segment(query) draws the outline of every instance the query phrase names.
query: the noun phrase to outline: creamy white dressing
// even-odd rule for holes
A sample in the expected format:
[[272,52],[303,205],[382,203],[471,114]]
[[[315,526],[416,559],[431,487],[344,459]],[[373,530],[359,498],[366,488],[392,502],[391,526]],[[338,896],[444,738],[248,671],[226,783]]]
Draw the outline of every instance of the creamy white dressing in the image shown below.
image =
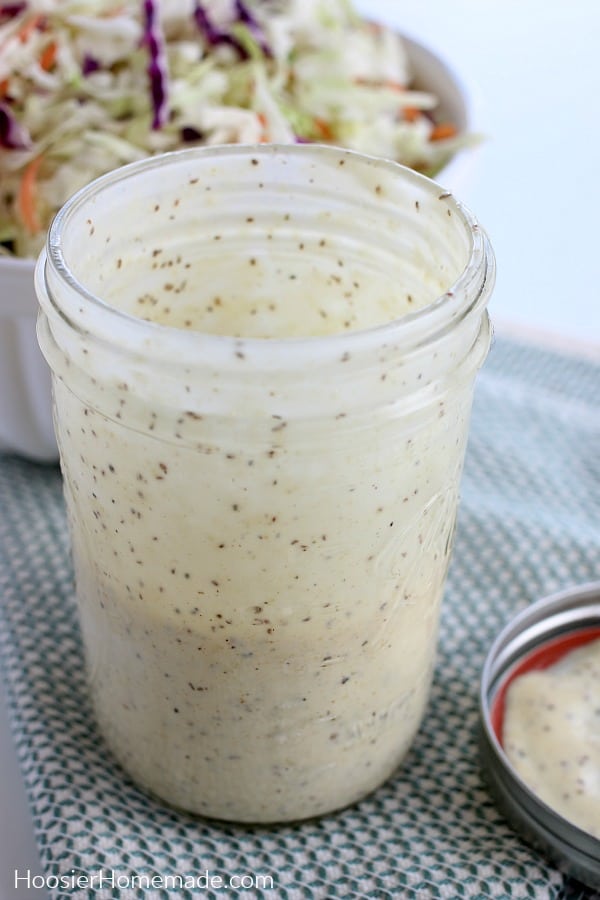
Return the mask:
[[[370,161],[361,165],[337,150],[318,163],[301,155],[247,158],[231,150],[232,164],[223,152],[208,175],[188,164],[172,190],[165,172],[146,171],[142,199],[115,184],[115,196],[76,211],[63,243],[77,277],[127,317],[85,300],[52,272],[38,286],[45,314],[40,321],[40,341],[55,375],[57,423],[91,689],[100,725],[114,754],[140,783],[171,803],[208,816],[265,823],[314,816],[352,802],[380,784],[403,759],[424,713],[434,663],[439,607],[449,560],[475,373],[487,350],[490,336],[481,310],[465,315],[461,298],[448,295],[444,335],[431,348],[424,331],[412,347],[393,334],[373,333],[351,344],[352,332],[387,323],[431,302],[457,278],[469,259],[469,235],[452,200]],[[300,345],[263,340],[301,336],[313,339]],[[60,316],[45,294],[47,283],[60,299]]]
[[600,837],[600,638],[570,652],[549,668],[523,673],[509,685],[506,696],[503,729],[503,745],[510,762],[526,784],[545,802],[564,817],[596,837]]

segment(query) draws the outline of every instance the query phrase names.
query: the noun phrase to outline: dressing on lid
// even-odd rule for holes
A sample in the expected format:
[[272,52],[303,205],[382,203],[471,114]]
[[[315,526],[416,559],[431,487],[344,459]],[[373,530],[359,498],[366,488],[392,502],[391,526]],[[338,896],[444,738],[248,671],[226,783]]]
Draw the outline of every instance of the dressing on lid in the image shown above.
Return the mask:
[[596,837],[600,837],[600,639],[596,639],[568,653],[549,668],[527,672],[514,679],[507,688],[503,724],[503,747],[511,763],[524,782],[545,802],[565,818]]

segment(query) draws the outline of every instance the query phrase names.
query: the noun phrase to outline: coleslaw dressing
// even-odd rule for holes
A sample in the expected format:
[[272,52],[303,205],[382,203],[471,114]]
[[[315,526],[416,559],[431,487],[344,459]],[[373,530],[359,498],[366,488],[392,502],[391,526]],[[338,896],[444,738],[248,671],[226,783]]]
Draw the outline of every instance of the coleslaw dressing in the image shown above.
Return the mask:
[[595,640],[567,653],[560,661],[543,670],[523,673],[510,684],[506,697],[503,730],[503,746],[512,765],[527,785],[545,802],[564,817],[596,837],[600,837],[600,721],[599,698],[600,676],[600,640]]
[[[117,224],[107,213],[118,178],[67,215],[63,248],[77,276],[108,303],[87,303],[46,265],[47,289],[37,281],[45,316],[40,322],[40,341],[54,372],[58,430],[90,683],[99,723],[117,758],[140,783],[170,803],[202,814],[245,822],[285,821],[317,815],[353,802],[380,784],[402,760],[422,719],[433,671],[439,607],[451,549],[474,374],[487,352],[489,336],[483,315],[465,316],[435,346],[402,351],[394,334],[375,328],[436,297],[459,276],[468,258],[469,237],[454,201],[424,180],[372,160],[332,151],[226,149],[218,155],[170,158],[157,176],[151,162],[137,170],[136,190],[136,220],[125,207]],[[402,220],[375,246],[367,233],[380,217],[393,224],[386,190],[406,178],[407,215],[417,220],[406,255],[381,250],[408,233]],[[434,265],[419,246],[437,227],[446,238]],[[362,198],[365,219],[357,233],[347,214]],[[337,210],[310,181],[340,190]],[[198,197],[222,192],[219,207],[200,204]],[[50,297],[58,297],[65,316],[57,315]],[[76,334],[67,322],[71,314],[81,323]],[[85,222],[86,236],[76,236],[76,223]],[[185,197],[172,187],[186,179]],[[211,165],[210,182],[197,175]],[[269,196],[255,200],[267,183]],[[188,241],[191,227],[202,239]]]

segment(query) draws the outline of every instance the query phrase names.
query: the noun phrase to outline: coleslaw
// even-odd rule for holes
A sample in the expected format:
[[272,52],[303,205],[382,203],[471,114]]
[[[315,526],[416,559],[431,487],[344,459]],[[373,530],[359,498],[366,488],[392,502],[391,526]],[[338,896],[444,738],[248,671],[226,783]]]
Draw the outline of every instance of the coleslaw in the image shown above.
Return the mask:
[[431,175],[471,138],[459,134],[452,123],[435,121],[436,96],[413,88],[403,40],[392,30],[361,19],[346,0],[205,0],[23,0],[0,4],[0,253],[28,257],[37,255],[52,217],[74,191],[102,173],[142,157],[195,144],[278,142],[328,142],[373,155],[389,157]]

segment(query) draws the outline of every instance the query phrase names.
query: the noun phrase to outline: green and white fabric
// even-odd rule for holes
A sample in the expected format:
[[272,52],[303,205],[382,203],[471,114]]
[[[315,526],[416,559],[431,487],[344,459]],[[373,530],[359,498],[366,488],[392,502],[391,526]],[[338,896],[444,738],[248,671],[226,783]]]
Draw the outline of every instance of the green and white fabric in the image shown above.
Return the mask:
[[[12,458],[0,458],[0,657],[15,738],[29,796],[45,875],[104,874],[102,887],[53,890],[53,897],[129,898],[198,897],[272,898],[276,900],[371,898],[539,898],[545,900],[582,900],[593,895],[537,855],[511,830],[492,802],[480,773],[477,748],[477,693],[481,666],[493,637],[513,613],[547,593],[600,578],[600,364],[498,339],[479,378],[463,484],[457,541],[444,605],[436,676],[427,718],[403,768],[376,793],[353,808],[318,821],[275,828],[248,828],[202,821],[163,807],[138,790],[111,760],[97,732],[88,700],[74,598],[59,470]],[[196,877],[208,872],[228,885],[233,876],[272,876],[274,887],[176,889],[167,876]],[[146,887],[142,875],[164,879],[164,886]]]

